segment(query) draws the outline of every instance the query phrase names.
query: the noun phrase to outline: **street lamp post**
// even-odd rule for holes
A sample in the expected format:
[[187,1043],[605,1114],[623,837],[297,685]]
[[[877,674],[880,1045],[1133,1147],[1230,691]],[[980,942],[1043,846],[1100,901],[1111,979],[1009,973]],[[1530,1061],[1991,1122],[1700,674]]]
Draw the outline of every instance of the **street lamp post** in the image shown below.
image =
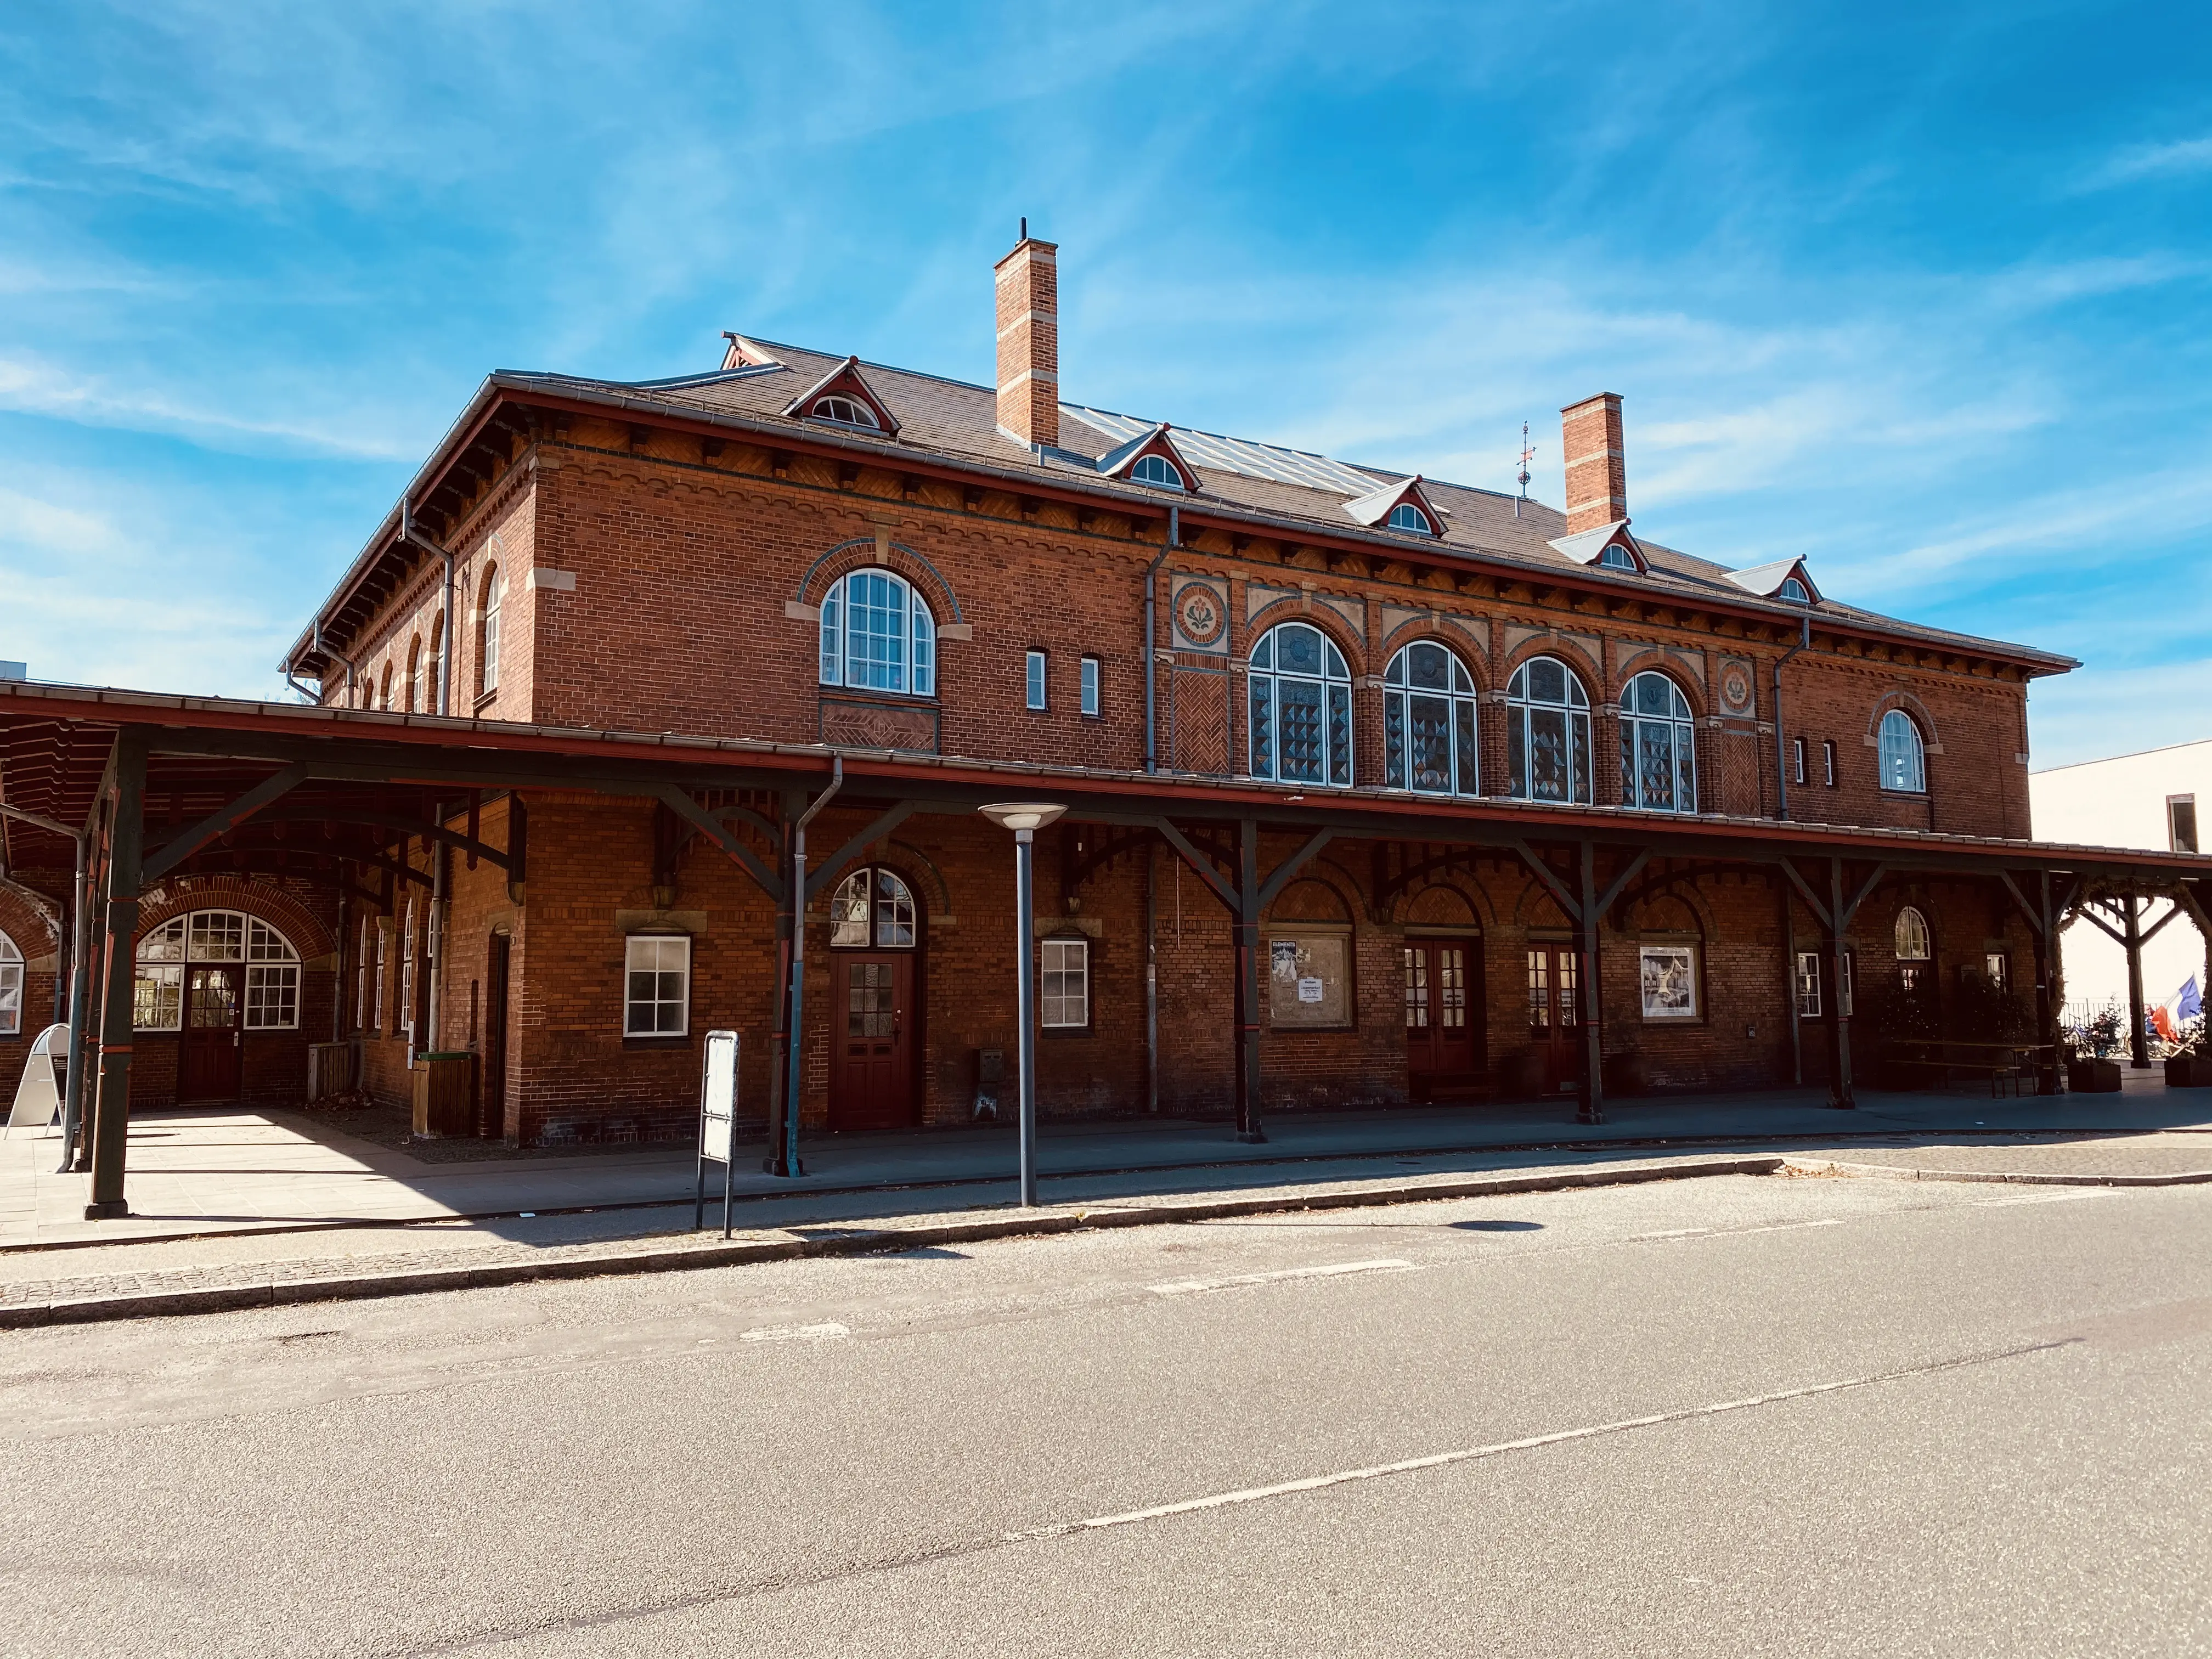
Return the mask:
[[1016,842],[1018,1000],[1018,1051],[1020,1204],[1032,1208],[1038,1203],[1036,1152],[1036,1030],[1033,905],[1033,848],[1035,831],[1057,820],[1066,810],[1063,805],[1043,803],[1003,803],[981,806],[980,812],[1014,835]]

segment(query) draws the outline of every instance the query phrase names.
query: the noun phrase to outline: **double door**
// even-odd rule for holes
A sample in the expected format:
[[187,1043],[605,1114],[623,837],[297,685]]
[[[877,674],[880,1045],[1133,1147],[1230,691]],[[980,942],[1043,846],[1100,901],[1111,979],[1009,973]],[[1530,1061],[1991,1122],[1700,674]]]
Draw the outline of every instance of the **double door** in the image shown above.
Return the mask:
[[1404,1015],[1410,1090],[1415,1100],[1428,1100],[1455,1085],[1471,1081],[1482,1063],[1480,943],[1472,939],[1411,939],[1403,946]]
[[831,975],[830,1110],[830,1127],[839,1130],[910,1127],[915,1121],[915,956],[911,952],[851,953],[833,953]]
[[178,1097],[179,1103],[235,1100],[240,1095],[242,1073],[243,969],[236,965],[192,964],[186,968]]
[[1550,1092],[1572,1091],[1579,1084],[1583,1062],[1580,1041],[1579,959],[1571,944],[1532,945],[1526,953],[1529,1024],[1532,1046],[1544,1066],[1544,1087]]

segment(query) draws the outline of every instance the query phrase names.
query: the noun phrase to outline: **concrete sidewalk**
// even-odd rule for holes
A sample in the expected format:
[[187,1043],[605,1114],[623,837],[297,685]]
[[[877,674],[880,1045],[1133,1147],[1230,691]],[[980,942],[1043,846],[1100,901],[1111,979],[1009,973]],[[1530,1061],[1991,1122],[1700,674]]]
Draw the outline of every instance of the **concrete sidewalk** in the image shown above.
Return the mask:
[[[1239,1144],[1226,1122],[1142,1118],[1047,1126],[1039,1161],[1048,1200],[1115,1188],[1121,1195],[1381,1177],[1418,1163],[1431,1170],[1493,1169],[1569,1158],[1623,1158],[1694,1146],[1753,1146],[1867,1158],[1869,1144],[1954,1140],[1976,1147],[2059,1134],[2156,1134],[2212,1128],[2212,1091],[2166,1090],[2156,1073],[2131,1074],[2123,1094],[1991,1100],[1953,1094],[1866,1093],[1856,1113],[1833,1112],[1813,1090],[1613,1103],[1607,1125],[1577,1125],[1565,1103],[1276,1115],[1264,1145]],[[19,1134],[0,1143],[0,1252],[289,1231],[401,1225],[639,1210],[690,1200],[695,1169],[688,1147],[653,1147],[580,1156],[436,1164],[339,1132],[310,1112],[149,1114],[131,1126],[130,1218],[91,1224],[82,1219],[88,1177],[53,1173],[58,1141]],[[890,1209],[945,1208],[1008,1202],[1017,1150],[1011,1126],[810,1138],[801,1146],[808,1173],[797,1182],[762,1175],[759,1144],[738,1151],[736,1188],[750,1225],[832,1218]],[[2185,1143],[2167,1149],[2185,1164],[2197,1154]]]

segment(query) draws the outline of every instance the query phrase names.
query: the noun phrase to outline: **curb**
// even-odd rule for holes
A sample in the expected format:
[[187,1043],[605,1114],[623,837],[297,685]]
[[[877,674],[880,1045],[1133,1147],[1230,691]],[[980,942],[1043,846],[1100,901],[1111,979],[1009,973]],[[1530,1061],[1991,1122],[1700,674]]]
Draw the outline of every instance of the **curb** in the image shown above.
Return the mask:
[[1459,1177],[1317,1193],[1103,1205],[1089,1208],[1019,1212],[945,1222],[798,1230],[771,1239],[653,1246],[562,1258],[245,1282],[173,1291],[74,1297],[0,1306],[0,1329],[125,1320],[599,1277],[725,1267],[793,1259],[896,1253],[935,1245],[1301,1211],[1381,1206],[1430,1200],[1554,1191],[1724,1176],[1774,1174],[1786,1163],[1779,1155],[1762,1155],[1530,1174]]
[[2085,1175],[2055,1173],[2008,1173],[1970,1171],[1838,1161],[1789,1158],[1782,1160],[1788,1167],[1810,1174],[1829,1174],[1924,1181],[2118,1188],[2157,1188],[2212,1182],[2212,1170],[2161,1175]]

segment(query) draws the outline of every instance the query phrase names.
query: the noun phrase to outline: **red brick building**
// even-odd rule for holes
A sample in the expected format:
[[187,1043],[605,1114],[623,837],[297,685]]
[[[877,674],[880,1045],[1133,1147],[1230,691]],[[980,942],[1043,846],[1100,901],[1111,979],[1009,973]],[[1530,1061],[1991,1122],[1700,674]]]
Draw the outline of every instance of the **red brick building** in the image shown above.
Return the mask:
[[[504,372],[487,380],[285,658],[312,709],[149,699],[70,711],[50,689],[1,687],[12,802],[92,831],[96,898],[143,726],[144,902],[134,1006],[139,1099],[300,1097],[310,1042],[357,1043],[366,1086],[398,1097],[421,1051],[470,1054],[480,1131],[527,1143],[688,1135],[704,1030],[744,1032],[744,1097],[757,1115],[781,1111],[793,914],[805,934],[797,1105],[803,1125],[836,1129],[967,1121],[985,1053],[1014,1047],[1011,841],[974,811],[993,799],[1042,799],[1072,809],[1039,844],[1040,1104],[1045,1114],[1235,1111],[1248,1133],[1274,1109],[1539,1094],[1749,1087],[1831,1078],[1846,1099],[1851,1004],[1942,1022],[1996,995],[2051,1015],[2051,921],[2094,881],[2147,881],[2195,902],[2202,860],[2066,856],[2028,842],[2027,686],[2067,659],[1882,617],[1829,596],[1798,561],[1731,571],[1648,538],[1631,519],[1622,400],[1602,393],[1564,411],[1567,508],[1086,407],[1058,380],[1055,248],[1026,239],[997,266],[998,385],[979,387],[732,334],[714,370],[637,385]],[[0,892],[0,920],[29,965],[24,1001],[52,1000],[58,939]],[[812,804],[811,859],[794,902],[793,828]],[[44,891],[67,896],[67,860],[51,836]],[[197,996],[235,1057],[193,1025]]]

